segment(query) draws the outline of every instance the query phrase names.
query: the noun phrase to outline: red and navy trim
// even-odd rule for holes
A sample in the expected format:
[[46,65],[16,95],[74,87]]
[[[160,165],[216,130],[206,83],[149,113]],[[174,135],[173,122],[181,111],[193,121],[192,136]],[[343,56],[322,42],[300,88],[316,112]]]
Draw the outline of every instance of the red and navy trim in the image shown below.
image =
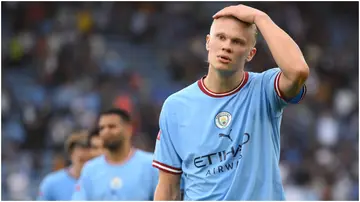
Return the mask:
[[247,82],[249,77],[249,73],[248,72],[244,72],[244,76],[241,82],[237,87],[230,91],[223,93],[217,93],[213,92],[206,88],[206,86],[204,84],[204,78],[205,80],[206,76],[202,77],[199,81],[198,79],[198,85],[201,91],[205,93],[206,95],[217,98],[228,96],[237,93]]
[[182,169],[180,168],[173,167],[157,161],[153,159],[152,166],[157,168],[165,172],[173,174],[182,174]]
[[[295,98],[286,100],[285,98],[281,92],[280,89],[279,83],[280,77],[282,73],[281,71],[276,75],[274,83],[274,88],[276,92],[276,93],[280,98],[286,102],[294,103],[298,103],[305,97],[307,90],[307,88],[305,84],[303,87],[302,94],[299,100],[298,101],[296,98],[297,96]],[[292,100],[295,99],[297,100]]]

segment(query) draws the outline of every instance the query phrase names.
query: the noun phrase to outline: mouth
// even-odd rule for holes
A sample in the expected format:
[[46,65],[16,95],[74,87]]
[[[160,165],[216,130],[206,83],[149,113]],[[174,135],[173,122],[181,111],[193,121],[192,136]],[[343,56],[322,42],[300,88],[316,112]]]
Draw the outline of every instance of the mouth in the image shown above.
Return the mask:
[[231,61],[230,57],[224,55],[220,55],[216,57],[221,61],[219,62],[226,63],[227,64],[231,62]]

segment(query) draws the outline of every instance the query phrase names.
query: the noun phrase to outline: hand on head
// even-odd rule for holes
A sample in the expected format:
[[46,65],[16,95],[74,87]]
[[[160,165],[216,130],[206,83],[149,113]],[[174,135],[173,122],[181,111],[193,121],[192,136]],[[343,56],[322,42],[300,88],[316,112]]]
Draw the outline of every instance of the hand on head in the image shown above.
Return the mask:
[[251,24],[254,24],[256,21],[257,17],[261,16],[266,15],[265,13],[257,9],[247,6],[241,4],[239,5],[226,7],[223,9],[217,12],[213,17],[215,19],[226,16],[233,16],[244,22]]

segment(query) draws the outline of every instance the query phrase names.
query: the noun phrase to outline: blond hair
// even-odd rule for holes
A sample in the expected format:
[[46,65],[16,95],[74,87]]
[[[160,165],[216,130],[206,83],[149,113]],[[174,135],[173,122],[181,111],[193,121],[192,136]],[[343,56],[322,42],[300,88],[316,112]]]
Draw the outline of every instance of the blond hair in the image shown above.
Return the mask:
[[[252,30],[253,28],[254,36],[253,34],[254,38],[254,46],[255,46],[257,41],[258,31],[257,26],[255,24],[251,24],[240,20],[234,16],[230,15],[232,16],[224,16],[219,18],[219,19],[222,18],[226,18],[233,19],[240,22],[246,24],[249,28],[251,25]],[[214,19],[210,28],[210,33],[213,32],[211,31],[213,26],[212,26],[215,21]]]
[[83,130],[81,131],[75,131],[69,135],[66,141],[65,142],[65,151],[69,154],[71,154],[72,151],[74,146],[76,143],[87,144],[88,137],[89,135],[88,131]]

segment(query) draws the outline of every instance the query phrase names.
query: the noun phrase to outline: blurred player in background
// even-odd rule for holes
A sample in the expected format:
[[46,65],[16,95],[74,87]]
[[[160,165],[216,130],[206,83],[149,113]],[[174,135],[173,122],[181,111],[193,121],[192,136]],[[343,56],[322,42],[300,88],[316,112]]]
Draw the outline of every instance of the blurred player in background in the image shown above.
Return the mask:
[[102,155],[104,150],[103,147],[103,142],[100,136],[99,135],[99,130],[96,128],[90,132],[90,133],[88,137],[88,144],[90,148],[90,154],[92,158],[98,157],[98,156]]
[[37,200],[50,201],[55,201],[60,200],[62,201],[71,200],[75,185],[77,180],[80,176],[81,171],[85,162],[90,158],[88,145],[87,140],[88,140],[88,136],[87,132],[84,131],[80,132],[76,132],[69,136],[65,144],[65,149],[69,155],[71,160],[71,164],[70,167],[62,169],[58,171],[53,172],[47,175],[41,183],[39,192]]
[[[159,180],[155,195],[155,200],[169,200],[178,199],[179,195],[180,174],[183,174],[185,182],[184,200],[285,200],[279,168],[280,148],[280,126],[283,109],[290,103],[298,103],[306,94],[305,82],[309,74],[309,68],[297,44],[262,11],[242,5],[227,7],[215,14],[213,23],[206,38],[206,48],[208,52],[209,69],[207,75],[195,83],[167,98],[163,106],[160,117],[160,132],[157,139],[155,154],[153,165],[160,169]],[[250,62],[255,55],[255,50],[257,27],[262,33],[279,68],[273,68],[262,73],[244,72],[245,63]]]
[[73,196],[73,200],[149,200],[153,200],[153,198],[158,178],[158,171],[151,166],[153,155],[149,153],[133,148],[131,144],[132,131],[132,122],[130,116],[127,112],[120,109],[112,109],[101,114],[99,120],[99,132],[100,136],[103,141],[104,150],[104,154],[90,161],[85,165]]

